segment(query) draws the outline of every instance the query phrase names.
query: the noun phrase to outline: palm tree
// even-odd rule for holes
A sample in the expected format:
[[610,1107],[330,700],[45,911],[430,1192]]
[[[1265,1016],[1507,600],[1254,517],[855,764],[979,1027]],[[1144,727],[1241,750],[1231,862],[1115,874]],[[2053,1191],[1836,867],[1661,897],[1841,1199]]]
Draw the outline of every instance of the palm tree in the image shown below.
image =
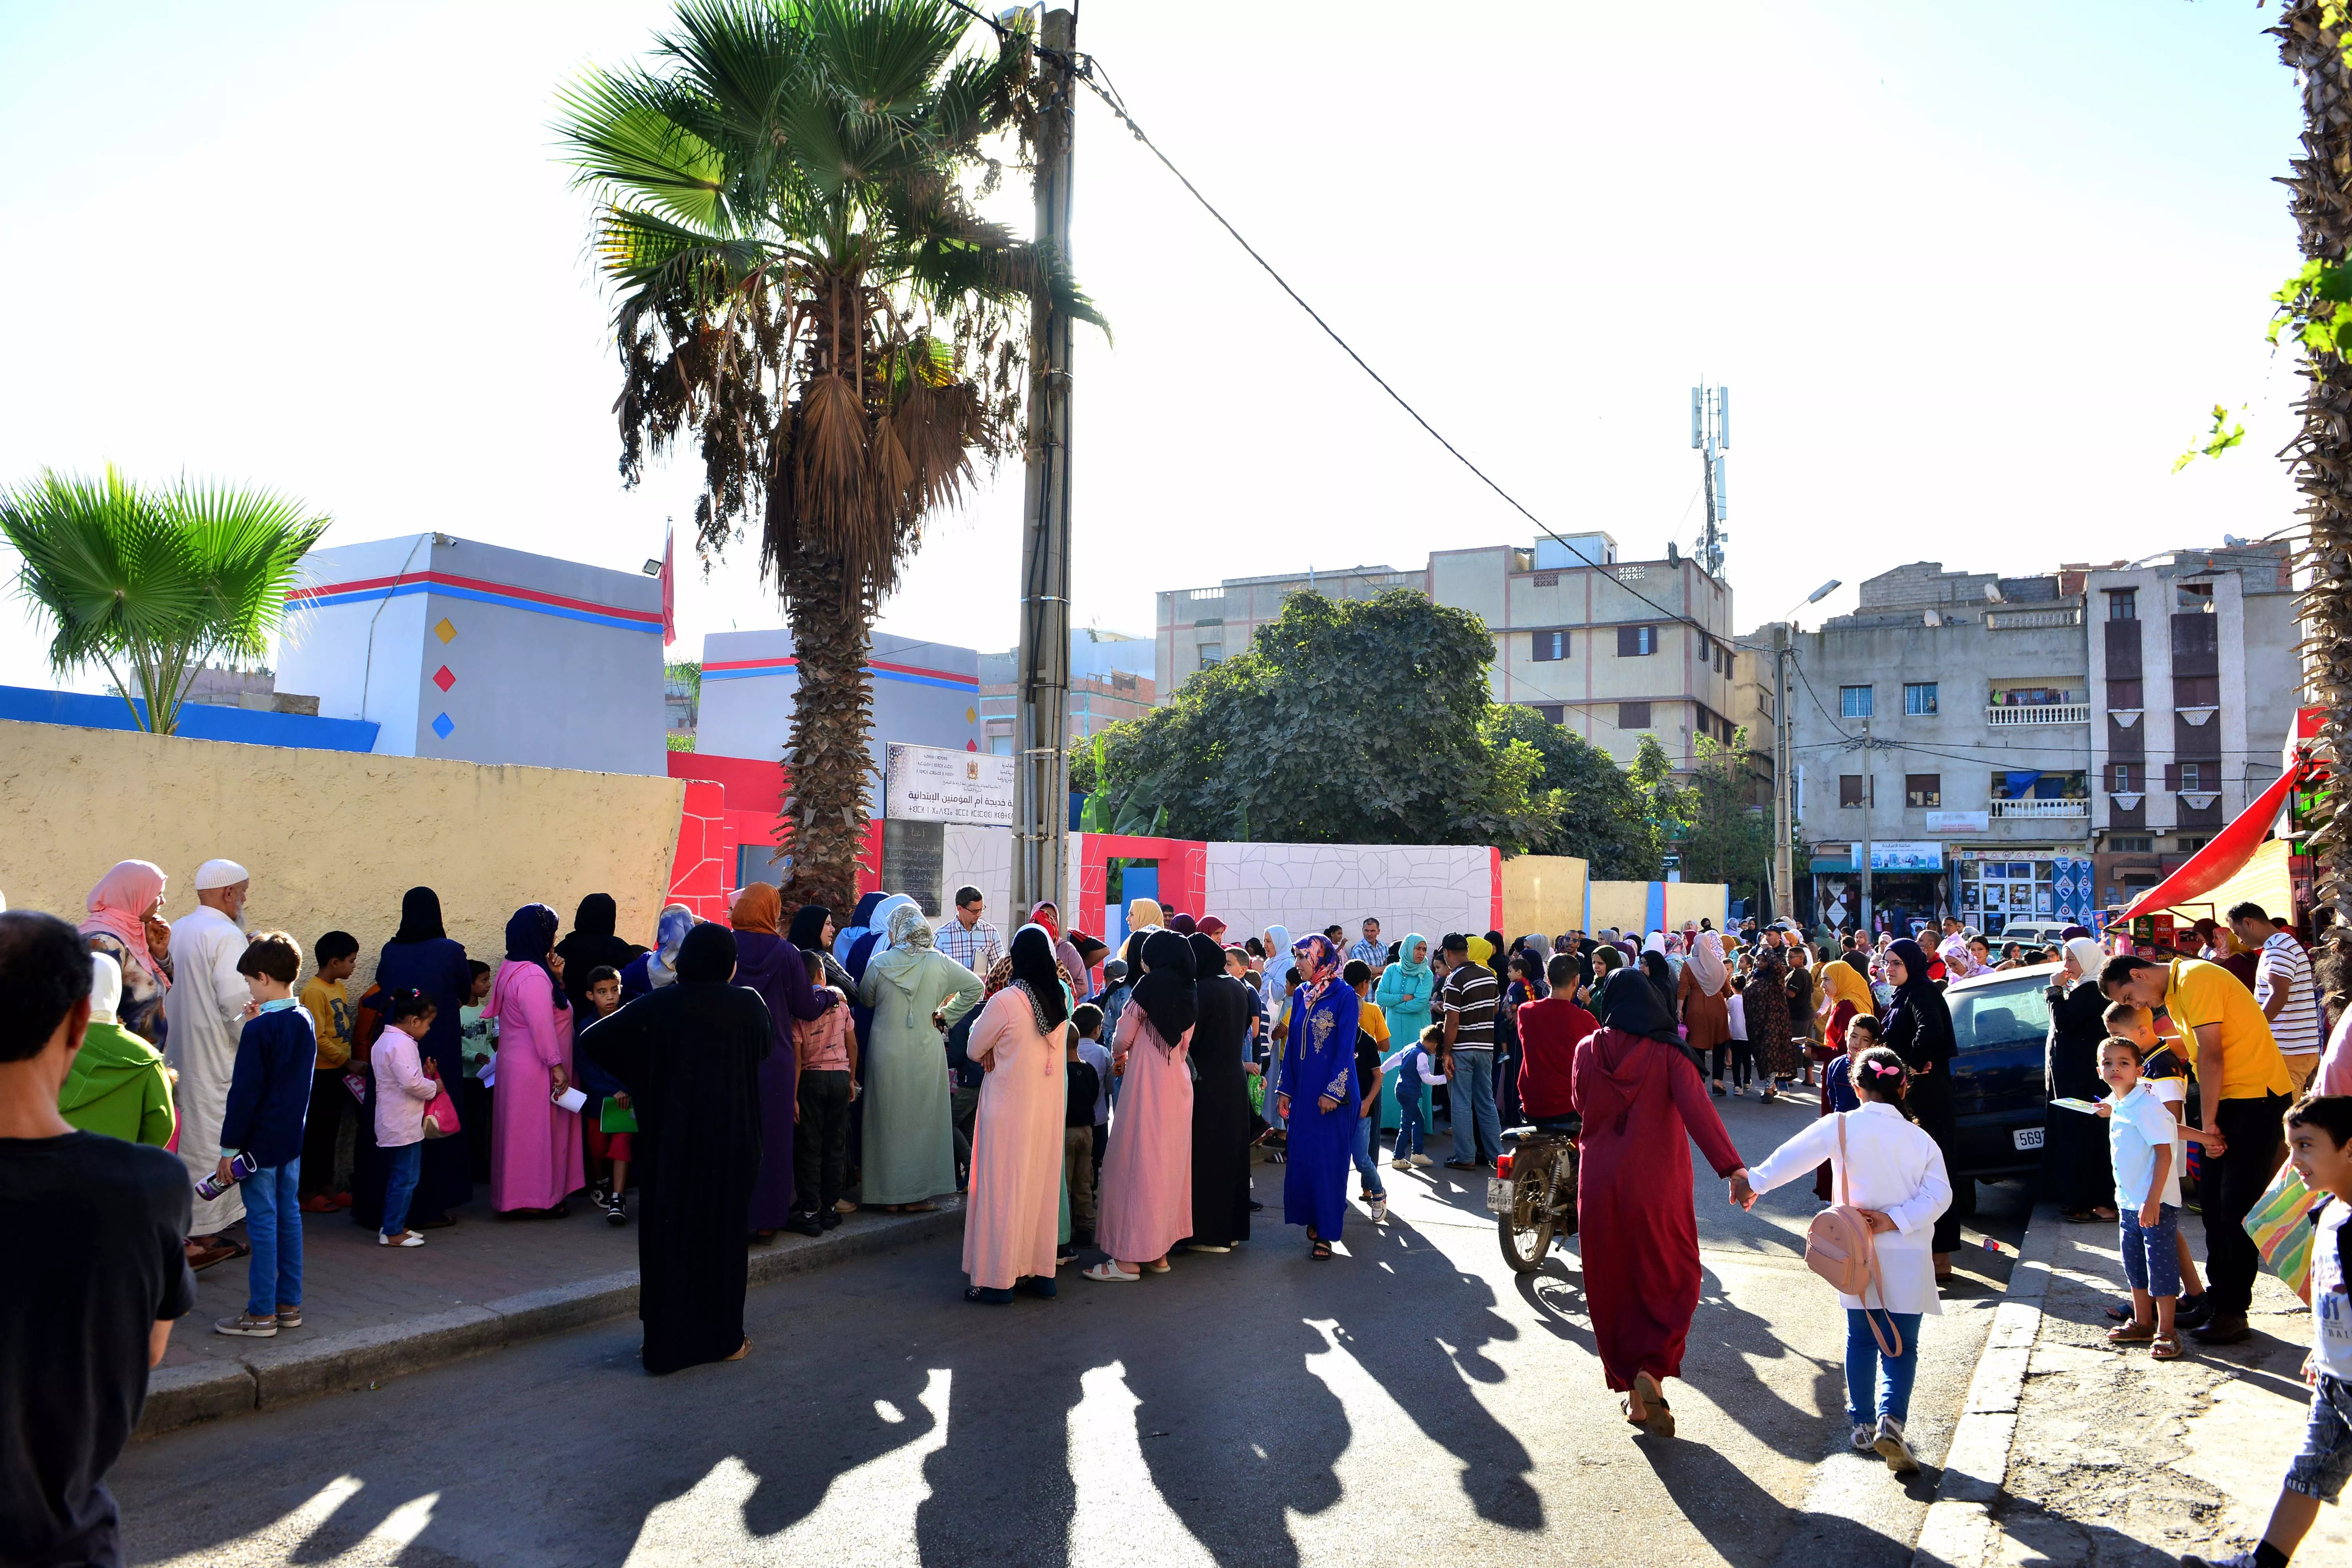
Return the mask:
[[988,151],[1009,133],[1024,152],[1036,132],[1031,52],[1020,34],[1007,35],[992,56],[958,54],[965,19],[940,0],[684,0],[647,68],[593,71],[565,93],[559,134],[581,184],[598,196],[597,254],[620,299],[614,318],[624,380],[617,404],[625,483],[639,480],[646,457],[691,435],[703,462],[697,548],[711,561],[757,522],[760,568],[782,598],[795,646],[798,684],[776,841],[790,853],[787,891],[839,909],[854,900],[866,820],[870,690],[866,670],[873,619],[935,512],[961,500],[975,465],[1019,450],[1027,307],[1046,289],[1096,321],[1052,255],[978,217],[972,204],[1002,173]]
[[2306,631],[2304,668],[2307,695],[2325,710],[2317,752],[2331,763],[2336,782],[2312,837],[2318,897],[2335,905],[2339,920],[2352,921],[2352,818],[2345,814],[2343,776],[2352,759],[2352,385],[2336,312],[2347,297],[2346,264],[2352,256],[2352,67],[2347,67],[2346,9],[2341,0],[2290,0],[2271,32],[2279,39],[2282,62],[2296,72],[2305,108],[2304,146],[2286,180],[2307,272],[2282,293],[2282,302],[2306,318],[2319,317],[2332,331],[2302,331],[2302,428],[2284,454],[2305,500],[2308,536],[2299,563],[2311,575],[2298,605]]
[[297,501],[265,492],[182,482],[166,490],[142,489],[110,466],[101,481],[45,471],[36,482],[0,494],[0,534],[22,557],[16,590],[56,626],[49,659],[58,676],[92,661],[104,666],[142,730],[173,734],[182,700],[196,671],[210,658],[258,659],[281,625],[299,563],[330,526]]

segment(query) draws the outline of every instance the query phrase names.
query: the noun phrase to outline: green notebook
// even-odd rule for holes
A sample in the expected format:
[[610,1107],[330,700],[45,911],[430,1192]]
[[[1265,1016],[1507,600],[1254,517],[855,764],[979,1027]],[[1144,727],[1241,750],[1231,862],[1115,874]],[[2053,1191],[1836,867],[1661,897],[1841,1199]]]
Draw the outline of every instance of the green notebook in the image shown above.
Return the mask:
[[619,1105],[613,1097],[607,1096],[603,1100],[600,1121],[601,1131],[608,1134],[618,1133],[632,1133],[638,1131],[638,1123],[633,1108]]

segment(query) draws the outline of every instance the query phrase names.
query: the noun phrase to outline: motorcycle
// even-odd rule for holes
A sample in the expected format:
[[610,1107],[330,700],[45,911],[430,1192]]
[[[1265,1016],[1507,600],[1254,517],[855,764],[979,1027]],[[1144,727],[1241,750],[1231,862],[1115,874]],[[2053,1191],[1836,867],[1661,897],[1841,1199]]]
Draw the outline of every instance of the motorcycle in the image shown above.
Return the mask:
[[1580,1118],[1512,1129],[1504,1135],[1509,1146],[1496,1160],[1496,1173],[1488,1183],[1487,1206],[1496,1216],[1500,1245],[1507,1262],[1517,1273],[1532,1273],[1539,1268],[1554,1240],[1576,1234]]

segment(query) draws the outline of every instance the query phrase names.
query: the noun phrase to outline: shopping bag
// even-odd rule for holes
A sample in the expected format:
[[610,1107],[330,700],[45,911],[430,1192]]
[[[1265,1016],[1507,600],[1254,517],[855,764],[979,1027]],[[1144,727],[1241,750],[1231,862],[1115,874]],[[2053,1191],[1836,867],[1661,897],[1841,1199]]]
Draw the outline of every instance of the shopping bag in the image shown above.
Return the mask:
[[2307,1295],[2315,1227],[2308,1215],[2326,1197],[2310,1190],[2292,1163],[2283,1164],[2242,1224],[2260,1252],[2264,1266],[2302,1296]]
[[606,1096],[603,1101],[600,1118],[600,1129],[604,1134],[633,1133],[640,1130],[633,1107],[619,1106],[612,1096]]
[[421,1130],[424,1139],[430,1140],[456,1135],[460,1130],[459,1118],[454,1100],[446,1087],[438,1085],[436,1081],[437,1093],[424,1112]]

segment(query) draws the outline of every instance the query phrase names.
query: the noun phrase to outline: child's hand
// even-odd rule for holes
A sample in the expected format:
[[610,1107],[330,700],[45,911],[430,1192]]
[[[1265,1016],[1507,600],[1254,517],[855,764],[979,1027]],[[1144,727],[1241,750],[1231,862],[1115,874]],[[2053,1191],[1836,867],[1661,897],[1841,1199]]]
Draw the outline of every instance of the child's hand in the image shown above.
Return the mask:
[[1889,1216],[1879,1211],[1865,1209],[1860,1211],[1874,1235],[1892,1233],[1897,1228]]
[[2301,1369],[2302,1379],[2308,1384],[2315,1387],[2317,1383],[2318,1370],[2315,1351],[2306,1355]]
[[1286,1122],[1290,1115],[1290,1098],[1286,1092],[1279,1092],[1276,1095],[1277,1113]]
[[[626,1092],[617,1092],[611,1097],[618,1106],[625,1110],[633,1107],[631,1098]],[[795,1108],[797,1116],[797,1101],[795,1101]]]
[[2112,1105],[2110,1101],[2103,1099],[2095,1102],[2094,1114],[2101,1119],[2109,1119],[2112,1115]]
[[241,1018],[248,1021],[257,1017],[260,1010],[258,1001],[248,1000],[241,1013]]
[[225,1186],[233,1183],[232,1163],[230,1158],[225,1155],[218,1159],[215,1174],[217,1181]]
[[1255,1062],[1244,1063],[1244,1069],[1246,1076],[1262,1076],[1264,1069],[1262,1065]]
[[2144,1204],[2139,1215],[2139,1225],[2144,1229],[2152,1229],[2161,1222],[2160,1203],[2157,1196],[2152,1196]]

